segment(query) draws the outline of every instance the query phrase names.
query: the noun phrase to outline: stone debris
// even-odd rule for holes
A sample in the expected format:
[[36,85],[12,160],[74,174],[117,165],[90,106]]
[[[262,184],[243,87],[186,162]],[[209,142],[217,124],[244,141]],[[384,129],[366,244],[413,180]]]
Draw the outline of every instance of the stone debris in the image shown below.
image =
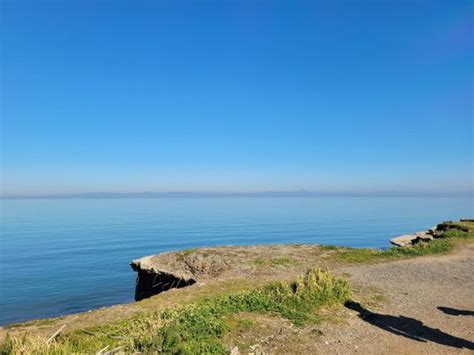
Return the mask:
[[413,242],[416,243],[420,241],[427,242],[428,242],[434,239],[434,236],[427,231],[422,231],[424,232],[418,232],[415,234],[416,238],[417,239]]
[[[429,242],[433,240],[438,238],[442,238],[442,234],[448,230],[455,229],[464,231],[468,231],[469,229],[451,221],[447,221],[432,227],[426,231],[417,232],[413,234],[404,235],[390,239],[390,243],[399,247],[409,247],[421,242]],[[466,219],[460,221],[471,221]]]
[[250,346],[250,350],[249,355],[265,355],[265,353],[260,345],[261,344],[256,344],[252,346]]
[[390,243],[400,247],[404,247],[409,246],[414,244],[414,242],[417,238],[417,236],[415,235],[403,235],[398,237],[390,239]]

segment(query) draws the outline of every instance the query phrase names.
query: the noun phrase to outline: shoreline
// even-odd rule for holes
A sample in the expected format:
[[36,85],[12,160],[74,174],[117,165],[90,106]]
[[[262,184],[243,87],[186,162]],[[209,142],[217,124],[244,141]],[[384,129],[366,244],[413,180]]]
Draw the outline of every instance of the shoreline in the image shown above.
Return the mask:
[[[363,248],[311,243],[289,243],[238,245],[220,245],[208,247],[202,247],[187,249],[180,249],[172,251],[167,251],[157,254],[149,255],[132,260],[130,264],[132,271],[137,272],[137,280],[140,274],[153,274],[152,280],[158,275],[162,274],[166,277],[168,277],[178,280],[183,278],[183,282],[179,288],[192,285],[197,282],[193,277],[192,273],[182,269],[180,264],[182,260],[172,260],[176,255],[185,254],[190,254],[191,251],[200,251],[215,250],[250,249],[259,248],[270,249],[276,247],[286,248],[297,247],[312,247],[333,250],[364,250],[385,251],[396,246],[401,248],[413,245],[420,241],[425,242],[433,239],[418,238],[420,233],[432,234],[436,234],[435,229],[439,226],[443,226],[453,221],[445,221],[425,231],[417,232],[388,239],[387,246],[379,248]],[[167,289],[162,288],[156,293],[148,295],[139,299],[136,296],[137,290],[135,290],[135,300],[127,303],[116,303],[78,312],[67,313],[45,318],[35,318],[17,322],[8,323],[0,325],[0,329],[5,329],[19,327],[32,323],[45,321],[52,319],[61,319],[70,316],[75,316],[110,308],[131,305],[138,301],[151,297],[174,288],[173,286]],[[409,242],[398,243],[392,241],[409,236]],[[474,223],[474,219],[466,219],[458,221],[463,222]],[[164,264],[159,261],[162,258],[166,259]],[[444,226],[440,229],[441,233],[446,230]],[[138,279],[135,285],[138,286]],[[167,263],[172,263],[171,267]],[[172,285],[173,280],[169,282]]]
[[[191,249],[165,253],[131,262],[137,273],[153,271],[151,287],[158,281],[154,276],[163,274],[172,275],[176,279],[193,280],[192,285],[172,287],[156,296],[138,302],[104,307],[86,312],[67,315],[54,318],[34,320],[3,326],[1,332],[3,341],[7,332],[14,335],[25,334],[43,336],[51,334],[53,329],[66,324],[64,333],[74,333],[81,329],[99,326],[138,316],[157,309],[164,309],[191,302],[196,299],[220,293],[235,292],[242,289],[253,289],[263,283],[275,280],[289,281],[305,270],[319,265],[342,275],[347,268],[363,266],[397,264],[406,261],[427,260],[431,258],[444,258],[472,244],[471,240],[456,237],[452,239],[439,238],[433,242],[421,242],[413,246],[392,248],[387,251],[380,250],[349,248],[324,245],[292,244],[237,246],[224,246],[220,247]],[[474,231],[474,222],[459,222],[452,225],[469,225]],[[445,246],[452,242],[452,248],[438,250],[439,246]],[[424,258],[413,258],[413,256],[428,255]],[[422,251],[426,254],[415,254]]]

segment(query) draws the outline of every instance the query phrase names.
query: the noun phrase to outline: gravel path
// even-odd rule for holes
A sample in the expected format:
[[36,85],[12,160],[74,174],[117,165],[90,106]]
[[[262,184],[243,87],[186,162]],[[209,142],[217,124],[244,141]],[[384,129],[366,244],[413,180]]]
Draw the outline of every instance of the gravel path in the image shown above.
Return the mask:
[[323,335],[315,350],[326,353],[401,354],[421,353],[425,354],[446,353],[474,353],[474,244],[448,255],[413,259],[381,264],[347,267],[342,270],[347,273],[354,284],[380,289],[387,299],[383,306],[376,308],[355,303],[349,308],[348,324],[340,326],[328,325],[323,330]]

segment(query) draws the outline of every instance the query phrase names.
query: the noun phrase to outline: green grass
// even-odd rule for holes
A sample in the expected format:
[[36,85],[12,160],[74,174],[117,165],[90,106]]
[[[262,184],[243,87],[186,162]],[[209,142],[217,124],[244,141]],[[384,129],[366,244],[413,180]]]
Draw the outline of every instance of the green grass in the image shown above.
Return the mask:
[[180,252],[185,256],[187,256],[197,251],[197,248],[192,248],[188,249],[185,249]]
[[443,238],[459,238],[464,239],[472,237],[471,233],[463,230],[460,230],[452,229],[445,232],[440,236]]
[[239,312],[235,315],[227,318],[226,321],[226,325],[229,333],[232,334],[236,334],[246,332],[250,330],[251,330],[254,325],[254,321],[250,320],[252,319],[243,318]]
[[331,245],[320,245],[319,248],[324,251],[328,251],[337,250],[341,248],[339,246]]
[[442,231],[443,230],[447,231],[453,229],[468,232],[474,227],[474,223],[472,222],[458,222],[448,221],[442,223],[438,225],[438,230],[440,227]]
[[336,254],[335,257],[340,260],[359,263],[366,262],[378,261],[411,257],[445,253],[451,251],[455,245],[448,240],[438,239],[427,243],[422,243],[422,242],[410,247],[392,247],[386,250],[366,249],[356,249],[348,248]]
[[468,228],[464,225],[459,225],[459,230],[456,223],[451,222],[452,228],[441,234],[440,237],[429,242],[421,242],[409,247],[392,247],[386,250],[366,249],[346,248],[336,253],[334,257],[339,260],[356,263],[371,262],[421,256],[446,253],[454,249],[457,243],[461,241],[474,238],[474,231]]
[[268,264],[268,260],[262,258],[258,258],[254,260],[254,263],[259,266],[267,265]]
[[[334,276],[324,269],[310,270],[293,283],[274,282],[253,290],[212,297],[198,302],[153,313],[139,315],[127,320],[64,335],[47,344],[43,338],[33,337],[8,337],[0,349],[1,354],[22,353],[93,353],[108,346],[107,351],[118,348],[125,352],[139,352],[150,353],[157,352],[187,354],[208,353],[219,354],[228,352],[223,342],[224,335],[233,329],[227,320],[229,316],[235,316],[242,312],[248,312],[268,314],[275,314],[290,320],[297,326],[320,321],[317,310],[326,305],[342,304],[350,298],[350,287],[344,279]],[[239,327],[251,326],[245,320]]]
[[59,317],[57,318],[51,318],[34,320],[18,323],[12,323],[5,326],[3,327],[6,329],[11,329],[19,327],[32,326],[38,326],[36,327],[48,325],[55,323],[58,319],[63,317]]

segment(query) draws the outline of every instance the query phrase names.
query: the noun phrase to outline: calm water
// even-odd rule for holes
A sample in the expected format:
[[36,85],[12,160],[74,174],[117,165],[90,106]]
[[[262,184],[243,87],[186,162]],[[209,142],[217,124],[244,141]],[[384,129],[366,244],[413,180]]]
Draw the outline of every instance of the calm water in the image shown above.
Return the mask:
[[80,199],[36,200],[2,200],[0,280],[0,324],[47,317],[88,310],[102,306],[133,301],[135,276],[128,265],[132,259],[169,250],[194,247],[231,244],[280,243],[324,243],[360,247],[387,247],[389,237],[427,228],[443,220],[474,216],[473,203],[471,199],[428,198],[195,198],[155,199]]

